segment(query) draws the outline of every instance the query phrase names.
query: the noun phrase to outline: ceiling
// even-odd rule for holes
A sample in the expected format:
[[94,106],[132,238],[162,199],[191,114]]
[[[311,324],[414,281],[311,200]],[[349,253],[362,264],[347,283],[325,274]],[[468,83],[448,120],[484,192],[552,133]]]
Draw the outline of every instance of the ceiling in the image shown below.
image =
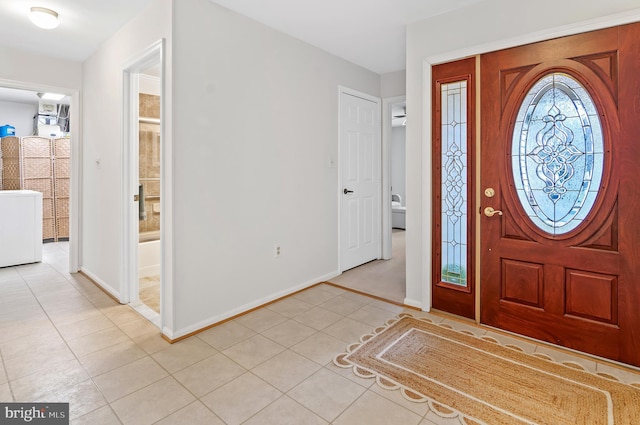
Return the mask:
[[[484,0],[210,0],[377,73],[385,73],[405,69],[405,24],[457,9]],[[0,0],[0,14],[2,21],[0,28],[0,45],[75,61],[84,61],[106,40],[129,20],[149,4],[151,0]],[[60,18],[60,26],[53,30],[43,30],[36,27],[28,20],[27,12],[31,6],[47,7],[57,11]]]
[[[451,11],[482,0],[209,0],[244,15],[379,74],[405,69],[405,32],[406,24]],[[0,0],[0,15],[3,19],[0,25],[0,46],[27,51],[52,57],[83,62],[105,41],[127,22],[154,0]],[[52,8],[59,13],[60,26],[53,30],[45,30],[35,27],[28,18],[28,10],[33,6]],[[0,88],[0,100],[25,103],[33,103],[38,101],[37,93],[23,90]]]

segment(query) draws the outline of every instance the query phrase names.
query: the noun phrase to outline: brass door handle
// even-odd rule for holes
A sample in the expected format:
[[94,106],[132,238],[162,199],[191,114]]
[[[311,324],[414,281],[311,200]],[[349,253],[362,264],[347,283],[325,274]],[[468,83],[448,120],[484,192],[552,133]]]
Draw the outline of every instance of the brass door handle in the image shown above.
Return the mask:
[[503,215],[503,212],[499,210],[496,210],[492,207],[487,207],[484,209],[484,213],[487,217],[491,217],[497,214],[501,216]]

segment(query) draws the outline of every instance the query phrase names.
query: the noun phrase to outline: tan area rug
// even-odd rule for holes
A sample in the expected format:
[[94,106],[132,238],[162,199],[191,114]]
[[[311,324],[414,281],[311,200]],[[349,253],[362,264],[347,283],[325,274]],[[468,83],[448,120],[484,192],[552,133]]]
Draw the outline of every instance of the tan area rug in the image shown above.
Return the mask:
[[517,347],[502,345],[491,337],[478,337],[434,323],[428,319],[417,319],[408,314],[402,314],[347,348],[347,352],[335,357],[334,363],[340,367],[352,368],[359,377],[376,378],[378,385],[388,389],[399,389],[405,397],[412,401],[429,403],[431,410],[443,417],[458,417],[465,424],[549,424],[556,425],[571,424],[640,424],[640,384],[625,384],[608,375],[594,374],[573,363],[561,364],[544,357],[525,353]]

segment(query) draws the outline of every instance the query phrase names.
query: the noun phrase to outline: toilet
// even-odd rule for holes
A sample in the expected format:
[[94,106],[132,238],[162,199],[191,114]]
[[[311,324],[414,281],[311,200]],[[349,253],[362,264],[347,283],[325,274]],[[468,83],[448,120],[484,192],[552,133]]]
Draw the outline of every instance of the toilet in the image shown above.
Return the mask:
[[401,197],[397,194],[391,194],[392,218],[392,228],[405,229],[406,225],[406,218],[405,220],[406,212],[406,207],[402,205]]

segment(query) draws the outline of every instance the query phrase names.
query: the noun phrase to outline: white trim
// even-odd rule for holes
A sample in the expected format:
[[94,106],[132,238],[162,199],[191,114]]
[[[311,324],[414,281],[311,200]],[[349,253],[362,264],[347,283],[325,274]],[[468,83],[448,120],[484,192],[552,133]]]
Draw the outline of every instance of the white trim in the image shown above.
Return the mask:
[[[404,300],[404,304],[408,306],[413,307],[420,309],[422,309],[422,302],[421,304],[420,300],[414,300],[409,298],[405,298]],[[425,310],[423,311],[427,311],[429,310]]]
[[335,271],[305,282],[294,287],[262,298],[220,314],[194,324],[172,332],[169,328],[163,327],[161,332],[171,340],[182,337],[201,330],[248,311],[257,308],[274,301],[326,281],[336,276]]
[[640,21],[640,8],[629,11],[597,18],[577,23],[570,24],[554,28],[539,31],[507,39],[495,41],[436,55],[430,56],[424,59],[431,65],[434,65],[467,57],[524,45],[566,36],[627,24]]
[[80,271],[88,277],[97,285],[103,290],[109,294],[116,299],[121,300],[121,294],[111,286],[94,274],[84,267],[80,267]]
[[[337,190],[338,202],[338,269],[343,272],[342,261],[342,221],[342,191],[343,187],[342,176],[341,139],[342,128],[341,123],[342,103],[341,98],[342,94],[346,94],[376,103],[378,110],[379,125],[381,121],[381,99],[377,97],[343,86],[338,86],[338,141],[337,159],[338,173],[338,186]],[[380,234],[378,241],[378,249],[377,258],[382,258],[382,213],[381,215],[382,204],[377,205],[378,211]],[[378,180],[378,189],[381,202],[382,202],[382,187],[381,180]],[[382,149],[382,137],[380,124],[378,127],[378,138]],[[380,155],[380,179],[382,178],[382,155]]]
[[[423,106],[421,145],[423,151],[422,158],[422,184],[423,200],[422,205],[423,211],[420,247],[424,251],[420,253],[420,274],[422,282],[422,311],[429,311],[431,304],[431,285],[430,281],[431,271],[432,241],[430,229],[432,220],[431,213],[431,190],[432,184],[431,173],[426,171],[431,169],[431,152],[432,148],[431,131],[431,66],[467,57],[552,39],[631,23],[640,21],[640,8],[629,11],[615,14],[527,34],[520,36],[478,45],[441,54],[429,56],[423,59],[422,83],[423,87],[423,94],[422,98]],[[477,231],[482,231],[478,226]]]
[[382,218],[381,222],[382,226],[381,235],[381,259],[387,260],[392,258],[392,235],[391,204],[391,163],[392,117],[392,106],[397,103],[406,102],[406,96],[399,96],[382,99],[382,138],[381,145],[382,149],[381,164],[382,169],[381,178],[381,192]]
[[[138,193],[137,181],[138,171],[138,108],[139,72],[153,65],[160,63],[161,67],[160,85],[161,89],[161,172],[161,211],[166,211],[170,201],[165,198],[166,188],[171,185],[166,176],[171,176],[170,170],[165,170],[167,158],[164,115],[165,111],[165,80],[165,40],[161,39],[137,55],[123,66],[123,93],[122,182],[122,217],[123,221],[122,234],[122,283],[123,287],[120,299],[122,303],[137,303],[139,286],[138,277],[138,212],[132,203],[134,195]],[[161,264],[160,268],[161,280],[161,310],[160,319],[157,325],[163,329],[166,316],[172,317],[173,310],[167,312],[165,308],[173,308],[173,302],[166,302],[167,289],[172,286],[171,274],[165,273],[167,262],[172,261],[172,256],[167,254],[166,250],[169,245],[165,239],[171,232],[171,221],[167,220],[165,214],[161,214]]]
[[71,97],[70,108],[70,124],[71,128],[70,151],[70,176],[69,219],[69,273],[75,273],[79,271],[81,263],[81,230],[82,210],[81,203],[82,175],[82,154],[83,150],[82,135],[82,99],[79,92],[75,92]]

